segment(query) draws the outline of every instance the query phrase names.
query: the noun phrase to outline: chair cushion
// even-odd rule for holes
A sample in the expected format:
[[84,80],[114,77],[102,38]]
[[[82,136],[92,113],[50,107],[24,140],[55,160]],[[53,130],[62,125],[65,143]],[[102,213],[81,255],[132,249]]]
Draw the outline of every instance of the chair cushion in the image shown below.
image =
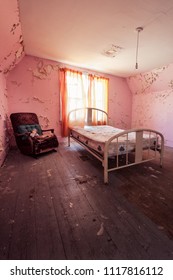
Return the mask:
[[25,125],[19,125],[18,128],[18,133],[21,133],[32,132],[33,129],[37,129],[38,134],[41,135],[42,135],[42,131],[40,125],[38,124],[29,124]]

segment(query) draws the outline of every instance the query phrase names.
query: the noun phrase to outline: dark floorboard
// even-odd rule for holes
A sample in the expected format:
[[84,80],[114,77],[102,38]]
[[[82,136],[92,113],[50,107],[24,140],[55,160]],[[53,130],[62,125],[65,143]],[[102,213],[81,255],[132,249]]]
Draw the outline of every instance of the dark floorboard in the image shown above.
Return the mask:
[[173,149],[165,148],[164,163],[163,169],[159,168],[159,162],[155,161],[115,171],[109,174],[109,185],[103,185],[103,169],[100,162],[92,156],[76,143],[72,142],[71,147],[68,147],[66,141],[60,144],[57,154],[53,152],[42,155],[36,159],[23,155],[16,149],[10,151],[4,164],[0,169],[0,259],[97,259],[173,259],[173,174],[172,170],[173,160]]

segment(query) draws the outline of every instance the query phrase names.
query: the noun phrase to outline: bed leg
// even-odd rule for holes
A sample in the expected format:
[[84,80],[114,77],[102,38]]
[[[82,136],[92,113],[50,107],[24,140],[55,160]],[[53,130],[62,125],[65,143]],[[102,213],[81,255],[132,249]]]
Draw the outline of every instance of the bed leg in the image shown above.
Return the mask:
[[164,147],[164,139],[162,135],[161,149],[160,154],[160,167],[162,167],[163,163]]
[[108,172],[104,171],[104,184],[108,184]]
[[105,153],[103,162],[104,172],[104,184],[108,184],[108,162],[107,153],[106,155]]
[[70,148],[70,135],[68,135],[68,145]]

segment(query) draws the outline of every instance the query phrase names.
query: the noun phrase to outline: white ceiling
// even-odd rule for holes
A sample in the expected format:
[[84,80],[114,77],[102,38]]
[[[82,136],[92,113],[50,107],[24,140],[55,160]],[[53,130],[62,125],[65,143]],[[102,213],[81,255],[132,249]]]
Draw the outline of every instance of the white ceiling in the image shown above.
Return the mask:
[[[148,71],[168,64],[173,62],[173,0],[19,0],[20,16],[22,28],[26,55],[27,54],[49,59],[76,66],[124,77],[134,75],[140,72]],[[109,48],[113,44],[122,48],[120,52],[113,58],[103,55],[103,51]],[[138,59],[139,69],[135,71],[137,35],[136,28],[140,26],[143,27],[143,31],[139,33],[139,46]]]

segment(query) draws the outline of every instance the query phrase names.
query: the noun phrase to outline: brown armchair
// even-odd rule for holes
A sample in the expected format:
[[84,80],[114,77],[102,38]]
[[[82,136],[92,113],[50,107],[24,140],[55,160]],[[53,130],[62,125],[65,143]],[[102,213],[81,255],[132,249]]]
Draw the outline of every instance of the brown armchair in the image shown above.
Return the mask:
[[[28,155],[32,155],[34,156],[39,154],[45,152],[56,149],[59,145],[58,140],[55,134],[54,133],[54,129],[50,129],[42,130],[39,123],[37,115],[34,113],[21,112],[23,113],[12,113],[10,116],[11,121],[17,145],[20,151],[24,154]],[[34,137],[31,137],[30,133],[34,130],[32,129],[37,129],[38,136]]]

